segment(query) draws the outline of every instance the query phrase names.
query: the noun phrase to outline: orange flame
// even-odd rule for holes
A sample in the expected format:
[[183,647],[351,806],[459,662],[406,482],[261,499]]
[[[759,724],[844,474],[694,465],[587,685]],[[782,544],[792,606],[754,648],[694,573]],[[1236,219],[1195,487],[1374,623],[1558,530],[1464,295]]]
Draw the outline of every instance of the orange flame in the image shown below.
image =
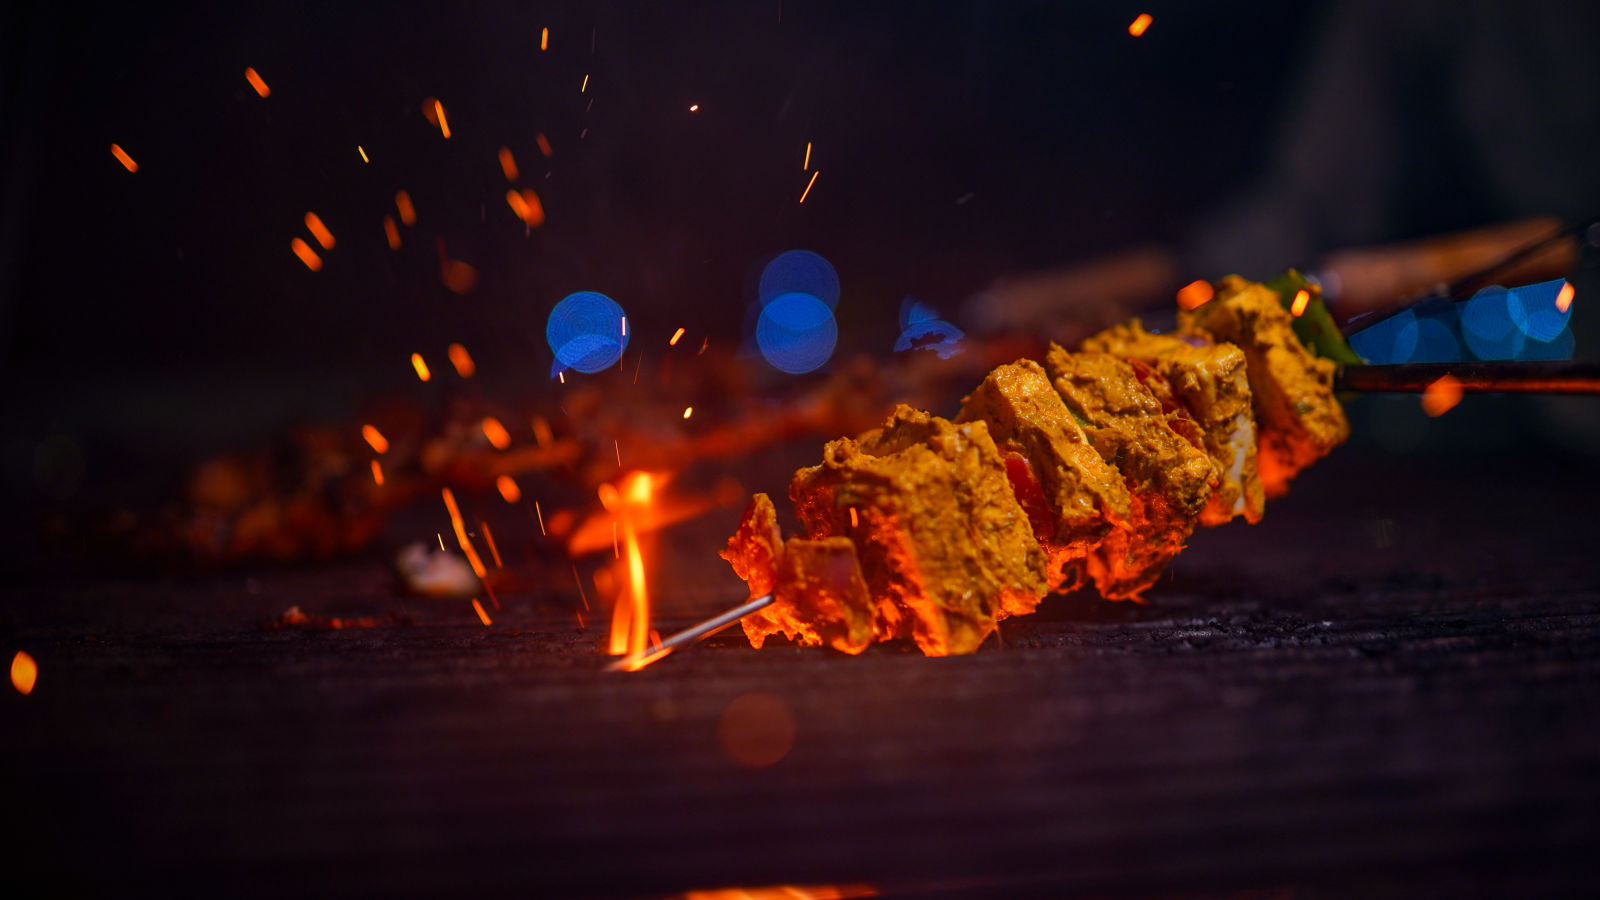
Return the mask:
[[497,418],[490,416],[483,419],[481,423],[481,428],[485,436],[496,449],[506,450],[511,444],[511,437],[503,425]]
[[520,488],[514,479],[508,475],[500,475],[496,481],[496,486],[503,499],[510,504],[516,504],[521,498]]
[[1429,417],[1440,417],[1457,405],[1463,397],[1463,386],[1458,379],[1450,375],[1445,375],[1425,387],[1421,401],[1423,409]]
[[312,273],[322,270],[323,263],[319,255],[305,242],[300,238],[296,237],[291,242],[291,249],[294,253],[306,266]]
[[1295,295],[1293,299],[1290,311],[1293,317],[1300,317],[1305,311],[1309,303],[1310,295],[1307,290],[1301,289]]
[[399,232],[393,217],[384,215],[383,223],[389,247],[393,250],[398,250],[401,245],[401,240]]
[[332,250],[335,245],[335,238],[317,214],[308,211],[304,219],[306,226],[324,250]]
[[1210,301],[1214,296],[1214,289],[1209,282],[1202,280],[1196,280],[1182,287],[1177,293],[1176,299],[1180,308],[1186,310],[1193,310]]
[[626,599],[618,597],[614,610],[609,646],[611,655],[642,655],[647,648],[649,631],[650,611],[645,576],[645,569],[636,526],[636,518],[650,507],[654,485],[652,475],[644,472],[634,472],[625,477],[618,495],[618,516],[623,546],[625,551],[628,586]]
[[413,353],[411,356],[411,362],[418,378],[425,383],[431,379],[431,373],[424,359],[420,353]]
[[1153,22],[1153,16],[1147,13],[1141,13],[1128,27],[1128,32],[1131,36],[1136,37],[1142,36]]
[[138,165],[118,144],[114,143],[110,145],[111,154],[131,173],[136,172],[140,169]]
[[247,67],[244,74],[247,80],[262,99],[268,97],[271,92],[270,88],[253,67]]
[[378,486],[384,485],[384,474],[380,462],[374,458],[371,462],[371,470],[374,483]]
[[364,439],[378,454],[385,454],[389,448],[389,442],[375,427],[366,423],[362,428],[362,435]]
[[451,343],[447,349],[449,357],[459,376],[463,378],[471,378],[475,372],[475,363],[465,347],[459,343]]
[[395,196],[395,203],[402,223],[408,226],[414,225],[417,220],[416,214],[409,192],[400,189]]
[[38,668],[36,662],[31,655],[23,651],[18,651],[15,655],[11,664],[10,673],[13,685],[18,692],[24,695],[30,694],[36,685]]
[[1575,289],[1571,282],[1565,282],[1558,295],[1555,302],[1555,305],[1559,312],[1566,313],[1570,309],[1575,295]]
[[519,175],[519,171],[514,157],[509,147],[503,146],[499,150],[498,157],[503,173],[508,181],[516,181]]

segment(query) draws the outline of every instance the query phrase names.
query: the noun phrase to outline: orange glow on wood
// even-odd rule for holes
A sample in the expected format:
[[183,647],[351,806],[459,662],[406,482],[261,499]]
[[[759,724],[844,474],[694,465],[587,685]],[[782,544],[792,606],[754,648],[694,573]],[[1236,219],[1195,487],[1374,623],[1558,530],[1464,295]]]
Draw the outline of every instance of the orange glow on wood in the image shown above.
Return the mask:
[[485,436],[496,449],[507,449],[511,443],[511,437],[503,425],[497,418],[490,416],[483,419],[481,423],[481,428]]
[[547,138],[541,133],[536,134],[536,142],[543,156],[550,159],[553,155],[552,148]]
[[509,504],[514,504],[520,501],[522,495],[520,488],[514,479],[508,475],[500,475],[496,481],[496,486],[503,499]]
[[395,203],[402,223],[407,226],[415,225],[417,219],[415,210],[409,192],[400,189],[395,196]]
[[35,687],[38,669],[36,661],[31,655],[23,651],[18,651],[13,658],[10,669],[11,680],[14,687],[18,692],[24,695],[29,695]]
[[335,245],[335,238],[317,214],[307,211],[304,220],[306,226],[324,250],[332,250]]
[[389,442],[374,426],[367,424],[362,426],[362,436],[375,452],[383,454],[389,450]]
[[425,383],[431,379],[431,373],[424,359],[419,352],[411,354],[411,362],[418,378]]
[[323,263],[320,257],[305,241],[297,237],[291,241],[291,249],[298,258],[313,272],[321,271]]
[[465,347],[459,343],[451,343],[447,349],[448,355],[459,376],[463,378],[471,378],[475,372],[475,363]]
[[675,346],[685,333],[685,328],[679,327],[669,340],[669,346]]
[[1452,375],[1444,375],[1425,388],[1421,400],[1423,410],[1429,417],[1439,417],[1452,409],[1461,401],[1464,392],[1461,382]]
[[268,97],[271,92],[270,88],[253,67],[247,67],[244,74],[247,80],[262,99]]
[[486,569],[468,537],[460,511],[452,491],[445,487],[442,491],[442,497],[447,509],[458,542],[475,574],[481,579],[486,578]]
[[544,51],[548,49],[549,28],[546,27],[541,29],[540,50]]
[[1300,317],[1305,311],[1308,305],[1310,297],[1309,291],[1301,289],[1294,296],[1290,310],[1292,317]]
[[451,136],[451,132],[449,127],[445,110],[441,102],[436,99],[433,102],[438,128],[440,128],[443,138],[448,140]]
[[384,483],[384,476],[380,462],[374,458],[370,463],[372,476],[375,484],[381,487]]
[[799,201],[802,205],[821,172],[819,171],[813,173],[811,178]]
[[509,147],[502,146],[499,150],[498,155],[499,161],[505,178],[509,181],[516,181],[519,176],[519,171],[513,154]]
[[1153,22],[1153,16],[1147,13],[1141,13],[1128,27],[1128,32],[1131,36],[1136,37],[1142,36]]
[[1209,282],[1202,280],[1196,280],[1180,288],[1175,297],[1180,308],[1186,310],[1193,310],[1210,301],[1214,296],[1214,288]]
[[474,609],[479,619],[484,626],[488,627],[492,625],[491,621],[485,610],[477,598],[473,598],[471,602]]
[[1565,282],[1559,293],[1555,301],[1555,305],[1559,312],[1565,313],[1570,310],[1575,294],[1575,287],[1569,282]]
[[113,142],[110,146],[111,153],[130,173],[137,172],[139,168],[138,164],[117,144]]

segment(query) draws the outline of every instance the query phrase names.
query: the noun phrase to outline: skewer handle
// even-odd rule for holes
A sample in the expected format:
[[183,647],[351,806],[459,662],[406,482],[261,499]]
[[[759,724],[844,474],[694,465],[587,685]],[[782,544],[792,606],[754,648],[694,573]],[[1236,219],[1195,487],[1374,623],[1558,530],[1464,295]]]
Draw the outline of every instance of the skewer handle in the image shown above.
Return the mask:
[[1449,375],[1458,380],[1466,393],[1600,394],[1600,364],[1561,362],[1496,362],[1492,363],[1441,363],[1353,366],[1346,366],[1335,376],[1335,391],[1420,393],[1440,378]]
[[729,610],[673,635],[664,640],[658,645],[641,654],[627,656],[617,660],[607,667],[607,671],[635,671],[660,659],[682,646],[696,642],[734,624],[744,617],[774,603],[775,595],[769,594],[751,600],[742,605]]

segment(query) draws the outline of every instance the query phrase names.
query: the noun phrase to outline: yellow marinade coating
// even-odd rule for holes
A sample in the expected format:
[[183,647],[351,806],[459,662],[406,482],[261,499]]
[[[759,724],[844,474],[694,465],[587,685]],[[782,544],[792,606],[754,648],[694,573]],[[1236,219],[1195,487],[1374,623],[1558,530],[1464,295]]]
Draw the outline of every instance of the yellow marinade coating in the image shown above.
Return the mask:
[[845,438],[827,443],[822,464],[797,471],[789,490],[808,538],[847,536],[854,541],[867,585],[875,602],[878,638],[910,637],[930,656],[971,653],[994,631],[996,620],[1012,610],[1031,611],[1046,591],[1045,557],[1010,486],[1000,453],[983,422],[955,423],[903,405],[897,408],[882,430],[861,441]]
[[859,564],[854,543],[847,537],[833,537],[811,540],[796,537],[786,541],[778,568],[775,602],[741,620],[742,627],[752,646],[759,649],[767,636],[781,632],[798,646],[829,646],[848,654],[860,654],[875,638],[873,603]]
[[1292,331],[1292,318],[1272,289],[1236,276],[1227,276],[1217,283],[1215,297],[1195,310],[1179,312],[1179,330],[1235,344],[1244,352],[1257,419],[1258,469],[1268,498],[1286,494],[1290,479],[1349,437],[1349,424],[1331,389],[1336,368],[1332,361],[1311,355]]
[[1041,365],[1025,358],[993,370],[967,398],[955,422],[984,421],[997,445],[1022,457],[1030,467],[1054,521],[1049,535],[1037,535],[1049,556],[1048,581],[1052,589],[1076,587],[1086,557],[1116,523],[1128,521],[1131,501],[1121,475],[1100,456],[1063,402]]
[[1140,360],[1162,376],[1200,428],[1205,449],[1215,465],[1218,480],[1200,517],[1200,525],[1212,526],[1223,524],[1240,515],[1253,524],[1264,515],[1265,492],[1257,470],[1256,428],[1245,355],[1233,344],[1149,333],[1136,318],[1086,339],[1080,349]]
[[1089,570],[1101,595],[1107,599],[1135,599],[1156,581],[1165,565],[1181,550],[1210,494],[1213,466],[1208,456],[1173,429],[1158,400],[1125,360],[1103,353],[1070,353],[1053,343],[1046,358],[1046,367],[1069,410],[1079,418],[1090,441],[1105,460],[1122,472],[1132,500],[1132,514],[1128,522],[1115,528],[1089,558]]

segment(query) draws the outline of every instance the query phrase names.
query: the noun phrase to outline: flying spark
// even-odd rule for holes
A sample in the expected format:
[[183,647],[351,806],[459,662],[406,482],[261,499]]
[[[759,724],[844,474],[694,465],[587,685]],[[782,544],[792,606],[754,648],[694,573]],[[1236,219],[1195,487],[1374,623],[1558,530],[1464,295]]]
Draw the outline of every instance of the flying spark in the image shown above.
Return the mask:
[[516,181],[519,175],[519,171],[512,152],[508,147],[502,146],[499,151],[499,161],[505,176],[508,181]]
[[1180,308],[1186,310],[1193,310],[1210,301],[1214,295],[1214,289],[1210,283],[1203,280],[1196,280],[1182,287],[1177,293],[1176,299]]
[[541,416],[535,416],[532,421],[531,425],[535,438],[537,444],[542,447],[550,444],[553,440],[553,433],[547,421]]
[[519,191],[513,188],[509,190],[506,195],[507,203],[513,211],[528,227],[533,228],[541,226],[545,220],[545,215],[540,198],[536,192],[530,189]]
[[1575,287],[1569,282],[1565,282],[1556,299],[1555,304],[1558,311],[1564,314],[1570,310],[1575,294]]
[[1423,410],[1429,417],[1440,417],[1453,408],[1461,401],[1463,394],[1463,386],[1458,379],[1450,375],[1445,375],[1425,387],[1421,400]]
[[541,29],[540,50],[544,51],[548,49],[549,28],[546,27]]
[[358,145],[358,152],[362,159],[364,163],[370,163],[370,159],[362,146]]
[[445,110],[441,102],[435,99],[434,106],[439,128],[440,128],[443,138],[448,140],[451,136],[451,132],[448,123]]
[[37,680],[38,667],[36,662],[32,656],[24,651],[18,651],[15,655],[11,664],[10,673],[14,688],[23,695],[29,695],[33,690]]
[[[488,523],[480,519],[479,524],[485,541],[497,568],[503,568],[503,562],[492,535],[492,531]],[[496,609],[500,608],[498,602],[491,593],[491,600],[495,603]]]
[[270,88],[253,67],[247,67],[244,74],[247,80],[256,91],[260,97],[265,98],[269,96],[271,92]]
[[392,216],[385,215],[383,221],[385,232],[389,247],[393,250],[398,250],[401,245],[401,240],[398,228]]
[[467,557],[470,566],[481,581],[486,575],[486,569],[468,537],[459,509],[452,491],[448,488],[442,488],[442,497],[447,509],[458,543]]
[[139,168],[138,164],[117,144],[113,142],[110,146],[111,152],[114,156],[130,173],[137,172]]
[[511,504],[517,503],[521,498],[520,487],[510,475],[500,475],[496,481],[497,489],[506,503]]
[[543,156],[550,159],[553,155],[553,150],[547,138],[541,132],[536,135],[536,142]]
[[416,214],[409,192],[400,189],[395,196],[395,203],[402,223],[407,226],[413,226],[417,220]]
[[692,113],[697,112],[699,108],[699,104],[691,104],[688,110]]
[[585,92],[589,80],[589,76],[587,73],[584,77],[582,84],[580,88],[580,93]]
[[799,203],[803,204],[811,189],[821,172],[819,171],[813,173],[812,177],[801,197]]
[[304,220],[306,226],[324,250],[332,250],[335,245],[335,238],[317,214],[307,211]]
[[320,271],[323,266],[322,260],[314,250],[301,239],[297,237],[291,241],[291,249],[312,272]]
[[490,619],[483,607],[477,598],[473,598],[472,605],[478,617],[484,626],[488,627],[492,624]]
[[539,501],[535,500],[535,506],[536,516],[540,527],[542,536],[547,535],[547,534],[542,516],[542,510]]
[[451,343],[447,349],[449,357],[459,376],[463,378],[471,378],[475,372],[475,363],[465,347],[459,343]]
[[503,425],[497,418],[490,416],[483,419],[481,423],[481,428],[485,436],[496,449],[506,450],[511,444],[511,437]]
[[431,373],[424,359],[420,353],[413,353],[411,356],[411,362],[418,378],[425,383],[431,379]]
[[375,452],[383,454],[389,450],[389,442],[372,424],[364,424],[362,428],[362,436]]
[[683,419],[687,420],[691,417],[694,407],[690,406],[685,408],[683,415]]
[[669,346],[675,346],[684,335],[686,330],[682,327],[679,327],[669,340]]
[[1309,302],[1310,296],[1309,292],[1304,289],[1300,289],[1295,295],[1293,299],[1290,311],[1293,317],[1300,317],[1305,311]]
[[378,486],[384,485],[384,474],[380,463],[376,458],[370,461],[371,472],[374,483]]
[[812,147],[812,142],[807,142],[803,166],[803,170],[809,170],[809,164]]
[[1147,13],[1141,13],[1128,27],[1128,32],[1131,36],[1136,37],[1142,36],[1153,22],[1153,16]]
[[625,315],[621,317],[621,336],[625,338],[627,335],[627,319]]

